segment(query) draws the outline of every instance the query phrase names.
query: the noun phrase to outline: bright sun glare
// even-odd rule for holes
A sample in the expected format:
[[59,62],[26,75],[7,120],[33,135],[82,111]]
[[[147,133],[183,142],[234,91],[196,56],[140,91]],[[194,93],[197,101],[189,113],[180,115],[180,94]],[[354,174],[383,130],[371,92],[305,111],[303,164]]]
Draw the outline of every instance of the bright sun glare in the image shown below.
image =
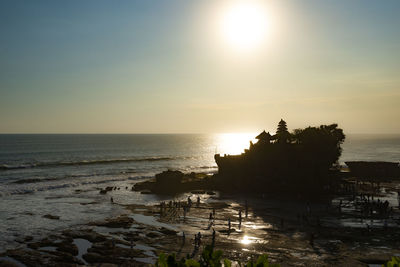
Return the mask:
[[235,155],[243,153],[245,149],[249,148],[250,141],[256,142],[255,141],[254,139],[257,134],[253,133],[225,133],[221,134],[217,134],[217,144],[216,153],[225,154]]
[[221,23],[221,29],[223,37],[230,47],[242,51],[250,51],[263,44],[268,34],[269,26],[269,22],[265,6],[262,1],[248,0],[238,0],[230,2],[223,12]]
[[250,236],[244,235],[242,239],[241,238],[240,243],[244,245],[247,245],[253,242],[252,241],[249,237]]

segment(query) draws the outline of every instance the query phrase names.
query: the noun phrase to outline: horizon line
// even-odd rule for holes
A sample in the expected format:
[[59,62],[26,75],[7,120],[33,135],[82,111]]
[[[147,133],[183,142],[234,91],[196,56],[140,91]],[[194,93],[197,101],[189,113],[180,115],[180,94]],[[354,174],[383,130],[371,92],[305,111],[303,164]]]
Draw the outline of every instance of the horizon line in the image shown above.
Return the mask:
[[[47,132],[31,132],[33,133],[27,132],[14,132],[7,133],[9,132],[1,133],[0,131],[0,135],[191,135],[198,134],[196,135],[219,134],[252,134],[252,133],[256,134],[257,132],[240,131],[236,132],[135,132],[127,133],[109,132],[101,133],[91,132],[87,133],[71,132],[72,133],[64,132],[53,132],[55,133]],[[395,132],[383,133],[378,133],[374,132],[370,133],[353,132],[345,133],[345,135],[400,135],[400,132],[394,133]]]

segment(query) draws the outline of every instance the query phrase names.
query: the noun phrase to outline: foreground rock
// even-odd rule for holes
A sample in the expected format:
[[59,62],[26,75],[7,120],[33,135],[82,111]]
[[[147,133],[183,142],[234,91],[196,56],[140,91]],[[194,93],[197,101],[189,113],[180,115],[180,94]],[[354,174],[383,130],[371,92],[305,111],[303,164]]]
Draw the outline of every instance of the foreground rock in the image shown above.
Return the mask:
[[136,191],[141,191],[142,193],[146,193],[165,194],[172,195],[180,193],[194,191],[198,191],[205,192],[206,190],[212,194],[212,192],[215,188],[212,177],[206,174],[201,173],[197,173],[185,174],[179,171],[173,171],[170,170],[157,174],[154,180],[145,181],[140,183],[135,184],[133,188]]
[[127,215],[123,215],[116,218],[109,218],[104,221],[100,222],[92,222],[88,225],[98,226],[102,226],[112,228],[129,228],[132,224],[135,221],[131,218],[126,216]]

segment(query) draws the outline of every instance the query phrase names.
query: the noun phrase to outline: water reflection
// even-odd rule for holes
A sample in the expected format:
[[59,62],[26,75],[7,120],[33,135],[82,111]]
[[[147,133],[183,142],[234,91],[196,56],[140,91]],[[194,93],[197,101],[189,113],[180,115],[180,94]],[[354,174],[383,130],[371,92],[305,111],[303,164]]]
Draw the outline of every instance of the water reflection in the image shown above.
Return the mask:
[[245,149],[249,148],[250,141],[256,142],[254,138],[258,135],[255,133],[222,133],[224,134],[220,134],[216,135],[216,142],[217,146],[215,152],[221,154],[230,154],[232,155],[239,154],[243,153]]
[[244,235],[242,239],[240,241],[241,244],[247,245],[251,243],[252,243],[252,241],[250,237],[246,235]]

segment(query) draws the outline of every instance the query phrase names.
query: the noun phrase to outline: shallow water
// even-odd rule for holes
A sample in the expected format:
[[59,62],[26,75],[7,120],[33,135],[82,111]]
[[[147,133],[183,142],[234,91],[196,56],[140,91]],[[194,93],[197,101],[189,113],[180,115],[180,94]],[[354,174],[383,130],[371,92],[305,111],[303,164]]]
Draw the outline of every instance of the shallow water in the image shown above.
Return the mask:
[[134,214],[131,216],[136,222],[149,225],[156,227],[162,227],[176,231],[177,229],[169,224],[158,222],[154,216],[148,216],[140,214]]
[[87,251],[91,246],[92,248],[92,243],[89,241],[85,239],[77,238],[78,239],[73,239],[73,243],[78,247],[78,255],[75,257],[77,258],[87,265],[88,263],[84,260],[82,256],[87,253]]

